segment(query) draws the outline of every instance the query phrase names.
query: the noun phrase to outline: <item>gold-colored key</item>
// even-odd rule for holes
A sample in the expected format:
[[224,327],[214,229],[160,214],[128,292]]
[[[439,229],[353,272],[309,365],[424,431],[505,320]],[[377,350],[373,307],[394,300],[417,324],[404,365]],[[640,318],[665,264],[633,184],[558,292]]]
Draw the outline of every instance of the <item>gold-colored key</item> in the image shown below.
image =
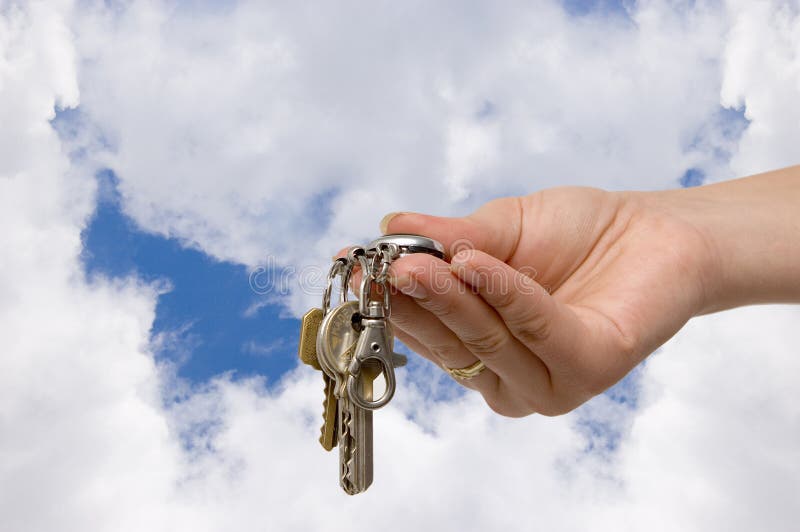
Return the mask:
[[317,335],[319,328],[323,318],[323,309],[313,308],[303,316],[301,324],[301,332],[299,342],[299,357],[301,361],[317,370],[321,371],[322,369],[318,362],[316,349]]
[[327,451],[331,451],[338,444],[338,429],[337,424],[338,400],[335,395],[335,381],[329,377],[323,372],[323,376],[325,385],[325,398],[323,404],[323,417],[324,419],[319,440],[323,448]]
[[322,373],[324,384],[323,417],[323,423],[319,440],[323,448],[328,451],[332,450],[336,445],[338,439],[337,420],[338,401],[334,393],[335,389],[334,382],[322,369],[318,361],[316,349],[317,335],[323,316],[323,311],[318,308],[312,308],[302,317],[298,354],[301,361]]

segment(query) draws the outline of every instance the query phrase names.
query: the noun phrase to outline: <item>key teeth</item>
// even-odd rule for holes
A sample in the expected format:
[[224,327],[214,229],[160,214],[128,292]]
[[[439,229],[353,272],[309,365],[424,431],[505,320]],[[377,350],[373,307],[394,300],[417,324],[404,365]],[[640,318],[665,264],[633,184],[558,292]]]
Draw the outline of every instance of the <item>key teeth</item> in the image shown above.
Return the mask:
[[354,464],[354,459],[359,451],[357,442],[353,434],[352,425],[354,421],[351,412],[348,412],[346,420],[347,430],[347,436],[349,443],[350,452],[349,453],[350,457],[346,464],[347,480],[350,486],[348,493],[352,495],[358,493],[356,483],[352,480]]
[[323,424],[320,430],[321,432],[320,441],[322,442],[324,438],[325,423],[326,419],[326,415],[328,407],[328,393],[330,385],[330,381],[327,379],[325,379],[324,393],[324,397],[322,403],[323,410],[322,414],[323,420]]
[[350,458],[344,464],[340,479],[342,487],[347,494],[354,495],[358,493],[357,487],[352,480],[353,457],[355,456],[356,446],[355,440],[352,436],[352,432],[351,428],[352,418],[351,413],[346,410],[343,413],[343,430],[344,434],[341,434],[340,445],[344,449],[348,450]]
[[323,416],[323,423],[320,429],[320,434],[319,441],[325,448],[325,432],[327,416],[326,416],[328,405],[328,400],[327,389],[329,385],[326,381],[325,394],[322,404],[323,408],[322,418]]
[[[329,412],[330,408],[336,408],[336,404],[331,405],[330,397],[334,384],[331,379],[325,378],[324,397],[322,402],[323,410],[322,412],[323,422],[320,429],[320,434],[319,441],[321,445],[326,451],[330,451],[337,446],[338,430],[335,417],[330,425]],[[329,440],[327,437],[327,431],[330,431],[331,436]]]

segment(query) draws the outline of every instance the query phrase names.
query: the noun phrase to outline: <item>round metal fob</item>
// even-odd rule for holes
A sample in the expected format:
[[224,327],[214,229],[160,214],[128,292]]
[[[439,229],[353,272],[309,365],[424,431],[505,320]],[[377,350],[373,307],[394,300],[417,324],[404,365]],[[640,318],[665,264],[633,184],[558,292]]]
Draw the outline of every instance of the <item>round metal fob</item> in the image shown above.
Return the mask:
[[369,251],[376,250],[382,244],[394,244],[399,248],[400,256],[415,253],[427,253],[435,256],[443,260],[445,256],[445,250],[443,245],[439,242],[435,240],[421,235],[405,234],[388,234],[376,239],[369,243],[365,250]]
[[353,353],[353,349],[358,339],[359,333],[353,328],[353,317],[358,313],[359,307],[358,301],[349,301],[331,309],[321,322],[317,337],[317,356],[320,365],[327,375],[334,380],[341,381],[347,376],[347,369]]

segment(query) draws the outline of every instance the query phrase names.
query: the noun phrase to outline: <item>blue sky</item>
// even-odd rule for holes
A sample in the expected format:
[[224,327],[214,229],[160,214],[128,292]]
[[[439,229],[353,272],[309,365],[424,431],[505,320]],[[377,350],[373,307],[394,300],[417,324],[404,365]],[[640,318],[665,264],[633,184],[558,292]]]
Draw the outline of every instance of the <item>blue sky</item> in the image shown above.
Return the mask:
[[[269,384],[277,382],[283,374],[298,364],[296,354],[300,322],[288,312],[278,290],[263,291],[252,287],[253,271],[242,265],[217,260],[179,240],[143,231],[124,213],[116,176],[110,169],[96,173],[98,189],[96,210],[81,235],[83,244],[82,261],[86,276],[123,279],[133,277],[161,287],[150,337],[156,359],[173,363],[178,376],[194,384],[201,384],[223,373],[229,373],[233,380],[245,377],[264,376]],[[259,265],[257,281],[277,288],[298,280],[293,276],[282,277],[276,266]],[[462,388],[443,378],[436,391],[428,390],[436,397],[451,397]],[[324,218],[331,195],[326,193],[317,196],[315,215],[318,219]],[[413,356],[408,368],[433,367],[424,358]],[[398,342],[397,351],[410,353],[407,348]],[[63,121],[71,113],[59,117]]]
[[223,372],[233,371],[234,378],[261,374],[273,380],[295,365],[295,359],[288,355],[296,349],[299,320],[289,317],[280,304],[265,304],[264,297],[254,292],[249,284],[250,273],[244,266],[215,260],[202,252],[183,245],[180,241],[144,232],[123,212],[115,175],[109,169],[96,175],[100,189],[96,211],[82,235],[84,250],[82,255],[88,277],[99,275],[121,278],[133,275],[147,282],[166,284],[169,288],[159,297],[152,332],[153,337],[170,335],[174,338],[156,353],[157,357],[175,362],[180,376],[199,383]]
[[562,4],[567,12],[574,16],[583,16],[594,13],[598,13],[618,15],[627,15],[626,7],[631,6],[635,4],[635,0],[563,0]]

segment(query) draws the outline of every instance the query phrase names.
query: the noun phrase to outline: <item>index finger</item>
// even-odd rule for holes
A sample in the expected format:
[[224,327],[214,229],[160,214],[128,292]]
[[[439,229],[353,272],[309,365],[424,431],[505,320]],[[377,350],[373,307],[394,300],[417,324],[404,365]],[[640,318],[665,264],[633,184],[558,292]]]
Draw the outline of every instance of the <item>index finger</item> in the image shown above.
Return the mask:
[[511,257],[518,244],[521,234],[522,207],[519,198],[509,197],[491,201],[472,214],[465,217],[442,217],[406,212],[388,214],[381,222],[381,230],[385,233],[409,233],[423,235],[436,240],[444,245],[447,257],[451,257],[459,251],[466,249],[478,249],[504,261]]

